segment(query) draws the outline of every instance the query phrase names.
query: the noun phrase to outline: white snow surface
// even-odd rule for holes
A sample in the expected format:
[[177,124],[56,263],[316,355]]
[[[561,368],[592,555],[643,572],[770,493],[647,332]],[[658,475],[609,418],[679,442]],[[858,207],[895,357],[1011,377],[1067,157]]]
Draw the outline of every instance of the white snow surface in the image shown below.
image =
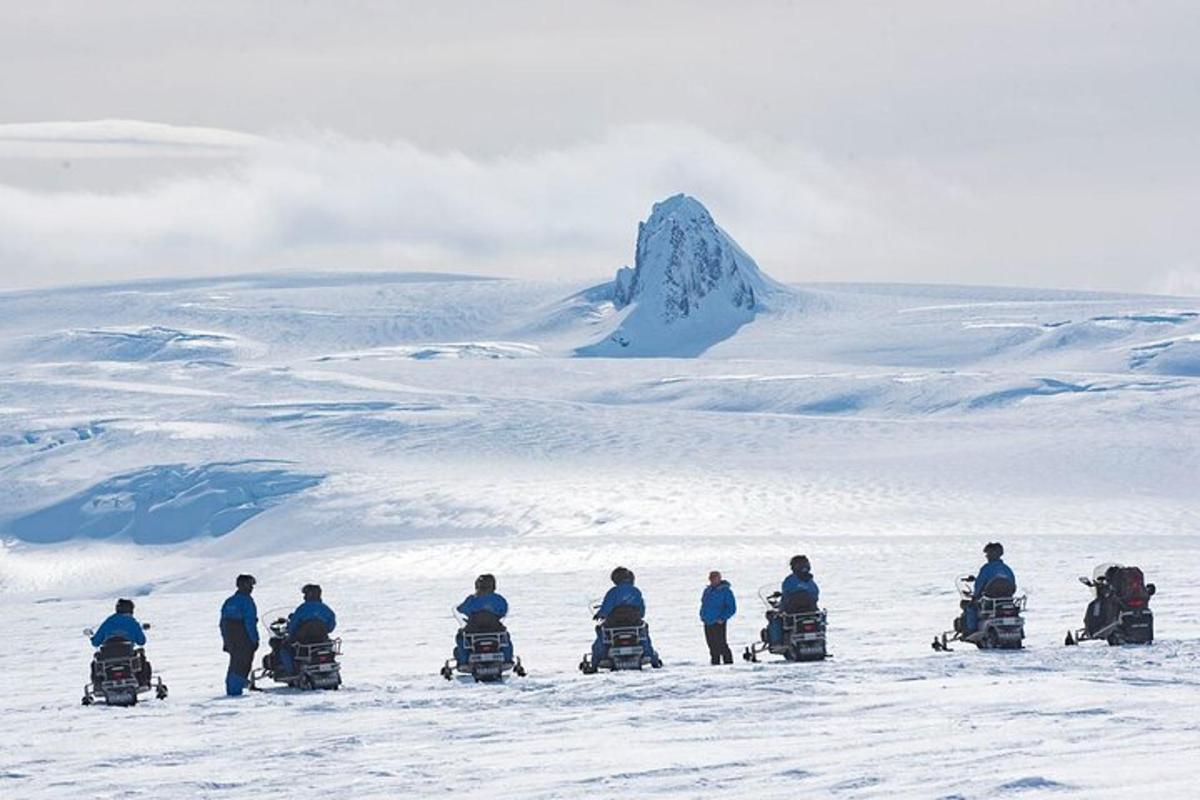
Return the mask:
[[[582,287],[442,275],[309,275],[132,284],[0,295],[0,470],[7,499],[0,514],[0,577],[9,643],[0,656],[0,796],[29,798],[338,796],[361,798],[493,793],[522,797],[1094,797],[1116,793],[1166,798],[1195,796],[1200,693],[1200,513],[1199,299],[963,287],[840,285],[785,286],[736,331],[694,358],[575,358],[611,324]],[[317,580],[341,619],[346,687],[320,695],[277,690],[225,699],[217,611],[238,572],[255,573],[260,610],[299,603],[299,586]],[[709,667],[696,608],[709,569],[722,569],[740,599],[729,637],[737,653],[762,627],[756,588],[781,580],[793,553],[810,555],[830,618],[830,661]],[[957,613],[952,578],[978,569],[984,542],[1000,538],[1029,602],[1026,651],[933,653],[928,643]],[[91,653],[79,630],[99,623],[117,596],[133,595],[140,620],[151,622],[149,655],[172,695],[128,710],[78,705]],[[508,624],[530,676],[495,687],[441,680],[455,625],[450,612],[482,571],[494,572],[513,609]],[[1156,642],[1151,648],[1062,647],[1065,630],[1079,626],[1089,592],[1075,580],[1107,560],[1140,565],[1155,584]],[[593,637],[588,602],[602,594],[617,563],[636,570],[664,670],[583,677],[575,667]]]

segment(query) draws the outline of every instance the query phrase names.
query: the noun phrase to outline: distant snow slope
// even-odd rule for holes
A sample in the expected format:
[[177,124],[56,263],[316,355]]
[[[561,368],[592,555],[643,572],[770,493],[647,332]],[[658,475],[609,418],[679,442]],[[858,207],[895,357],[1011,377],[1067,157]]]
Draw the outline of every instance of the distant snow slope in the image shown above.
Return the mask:
[[771,291],[783,291],[761,273],[757,264],[714,221],[707,209],[693,198],[680,194],[655,204],[648,220],[639,224],[633,268],[621,267],[609,290],[614,319],[602,339],[579,349],[580,355],[607,356],[686,356],[698,354],[730,336],[762,310]]
[[[29,664],[56,665],[52,674],[1,684],[0,797],[287,796],[297,785],[354,798],[479,792],[480,780],[522,797],[703,797],[714,792],[761,797],[1092,797],[1116,792],[1187,798],[1200,777],[1194,758],[1200,653],[1200,592],[1192,568],[1200,557],[1200,444],[1193,432],[1200,417],[1200,299],[944,286],[809,285],[780,289],[731,335],[686,358],[575,358],[636,304],[604,312],[604,291],[581,286],[424,275],[298,275],[134,284],[0,295],[0,585],[12,647],[0,651],[4,674],[29,676]],[[215,612],[239,571],[256,574],[260,609],[296,604],[302,584],[317,580],[338,612],[345,646],[345,691],[317,696],[274,691],[226,702]],[[696,610],[707,570],[721,568],[740,598],[730,637],[739,650],[763,625],[754,590],[779,581],[796,551],[812,558],[830,615],[832,660],[820,665],[757,664],[709,670]],[[927,643],[958,611],[951,580],[978,567],[983,542],[1001,538],[1029,600],[1027,652],[933,654]],[[173,689],[170,699],[123,712],[77,706],[90,652],[79,630],[98,623],[118,596],[133,596],[150,629],[150,658]],[[449,612],[483,571],[495,573],[514,610],[509,624],[531,676],[500,688],[444,683],[436,674],[456,626]],[[1151,649],[1062,648],[1065,629],[1079,624],[1089,594],[1074,578],[1107,560],[1139,564],[1160,589],[1154,600],[1159,642]],[[636,570],[666,670],[639,675],[581,676],[574,668],[593,635],[589,604],[619,562]],[[138,740],[112,734],[125,720]]]
[[151,466],[134,473],[113,477],[51,506],[12,520],[0,530],[24,541],[39,543],[61,542],[77,537],[100,539],[120,537],[138,544],[166,544],[201,536],[222,536],[290,495],[318,485],[320,477],[289,472],[284,465],[247,461],[238,463],[214,463],[191,467],[184,464]]

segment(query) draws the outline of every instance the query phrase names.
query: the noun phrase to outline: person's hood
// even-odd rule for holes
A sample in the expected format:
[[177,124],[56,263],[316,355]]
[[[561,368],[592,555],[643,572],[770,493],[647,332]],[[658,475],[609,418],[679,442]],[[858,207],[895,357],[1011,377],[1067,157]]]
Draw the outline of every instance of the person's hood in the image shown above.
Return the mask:
[[708,588],[731,588],[731,583],[727,580],[723,579],[714,587],[710,582]]

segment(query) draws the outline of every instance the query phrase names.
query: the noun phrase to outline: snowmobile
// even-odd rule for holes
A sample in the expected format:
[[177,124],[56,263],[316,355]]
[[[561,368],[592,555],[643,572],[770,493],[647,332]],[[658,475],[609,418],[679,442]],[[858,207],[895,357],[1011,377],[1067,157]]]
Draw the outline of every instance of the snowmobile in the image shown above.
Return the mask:
[[[269,652],[263,656],[261,669],[252,672],[250,686],[251,690],[258,690],[257,681],[268,677],[278,683],[305,690],[337,690],[342,683],[338,658],[341,654],[341,639],[330,639],[326,626],[318,620],[310,620],[301,625],[293,640],[289,641],[288,630],[288,618],[277,615],[270,623],[263,622],[270,632]],[[286,647],[291,650],[294,669],[290,672],[284,671],[280,656],[281,650]]]
[[[949,642],[960,641],[975,645],[981,649],[1022,649],[1024,636],[1024,621],[1021,615],[1026,605],[1026,596],[1014,597],[1016,588],[1011,580],[999,577],[989,582],[978,601],[974,601],[972,586],[976,577],[970,575],[957,578],[956,587],[964,614],[955,620],[953,630],[945,632],[934,638],[932,646],[935,651],[950,652]],[[972,632],[964,633],[964,622],[966,611],[974,604],[977,608],[977,628]]]
[[1094,590],[1095,596],[1088,606],[1084,618],[1084,627],[1067,633],[1065,644],[1069,646],[1090,640],[1106,640],[1110,645],[1135,644],[1150,644],[1153,640],[1153,615],[1149,607],[1150,598],[1156,593],[1155,584],[1146,584],[1141,568],[1116,564],[1101,564],[1094,569],[1092,578],[1080,577],[1079,581]]
[[455,613],[455,619],[460,621],[458,636],[461,640],[467,657],[466,661],[459,661],[456,656],[446,661],[439,673],[447,680],[452,680],[456,671],[473,676],[474,682],[495,682],[503,680],[504,673],[510,671],[522,678],[527,674],[518,656],[511,661],[505,658],[506,653],[511,652],[511,639],[499,616],[487,611],[479,611],[464,618]]
[[[743,652],[744,661],[758,662],[758,655],[763,652],[784,656],[787,661],[802,662],[819,661],[830,657],[826,650],[826,612],[818,607],[809,595],[803,592],[790,595],[786,607],[781,608],[782,592],[772,591],[774,584],[759,588],[758,595],[766,608],[768,627],[762,629],[760,641],[748,645]],[[781,635],[776,641],[772,641],[770,626],[771,620],[779,620]]]
[[[88,706],[99,700],[110,706],[132,706],[137,704],[139,694],[154,691],[157,699],[162,700],[168,696],[168,688],[159,677],[151,675],[151,667],[145,656],[144,650],[123,637],[113,636],[104,641],[94,654],[91,666],[91,682],[85,685],[81,705]],[[90,638],[94,632],[87,628],[83,633]]]
[[[591,653],[585,653],[578,667],[585,674],[594,674],[602,669],[613,671],[630,670],[642,670],[647,663],[656,668],[661,667],[661,661],[646,655],[644,643],[649,637],[648,628],[637,608],[632,606],[618,606],[608,617],[599,620],[599,629],[605,653],[604,657],[595,664]],[[594,615],[598,612],[599,602],[591,605]]]

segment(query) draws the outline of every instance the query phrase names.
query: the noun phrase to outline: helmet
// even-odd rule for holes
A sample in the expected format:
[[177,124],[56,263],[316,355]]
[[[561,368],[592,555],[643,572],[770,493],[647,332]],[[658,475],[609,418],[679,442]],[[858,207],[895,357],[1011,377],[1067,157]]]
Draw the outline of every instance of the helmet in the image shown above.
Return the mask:
[[246,574],[237,575],[236,584],[238,590],[249,592],[254,588],[256,581],[252,575]]
[[320,601],[322,597],[322,591],[320,586],[316,584],[306,584],[301,590],[305,601]]
[[991,542],[984,546],[983,552],[989,561],[996,560],[1002,557],[1004,553],[1004,547],[998,542]]
[[115,610],[117,614],[133,614],[134,610],[134,604],[132,600],[121,598],[116,601]]
[[622,566],[619,566],[611,572],[611,579],[614,585],[618,585],[624,583],[632,583],[634,580],[634,575],[632,571]]
[[496,588],[496,580],[493,574],[481,574],[476,578],[474,586],[477,593],[484,594],[495,592]]
[[809,573],[811,569],[810,561],[806,555],[796,555],[791,558],[789,565],[792,572],[798,574]]

